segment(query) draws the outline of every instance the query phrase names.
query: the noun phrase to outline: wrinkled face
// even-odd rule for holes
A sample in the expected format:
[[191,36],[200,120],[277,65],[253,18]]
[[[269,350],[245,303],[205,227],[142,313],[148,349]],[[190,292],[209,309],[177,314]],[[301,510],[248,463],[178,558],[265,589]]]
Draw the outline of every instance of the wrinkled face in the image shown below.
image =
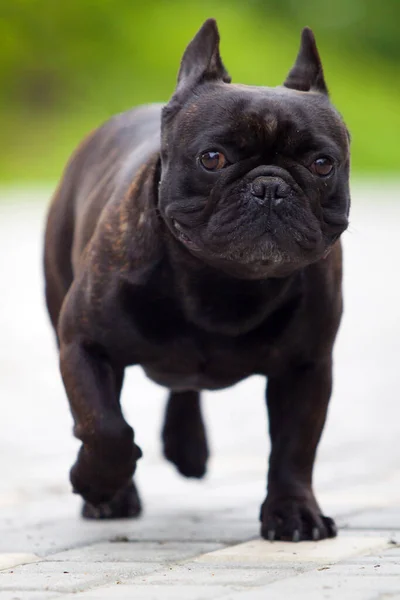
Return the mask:
[[178,110],[165,111],[162,126],[162,166],[159,196],[159,209],[171,233],[185,249],[205,262],[230,274],[249,279],[284,276],[324,257],[348,224],[349,198],[349,142],[346,128],[325,94],[284,88],[259,88],[212,81],[202,85]]

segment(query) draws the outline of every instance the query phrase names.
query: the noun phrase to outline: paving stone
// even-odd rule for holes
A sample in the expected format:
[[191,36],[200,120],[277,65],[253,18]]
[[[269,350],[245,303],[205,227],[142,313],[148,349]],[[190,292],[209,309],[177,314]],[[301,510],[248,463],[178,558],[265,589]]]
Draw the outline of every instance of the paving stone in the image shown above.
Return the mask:
[[86,562],[141,562],[164,563],[174,562],[194,557],[223,548],[222,544],[204,543],[195,543],[187,542],[183,543],[175,542],[116,542],[112,543],[101,543],[90,546],[85,546],[51,556],[51,561]]
[[11,568],[15,566],[20,565],[31,563],[41,560],[40,557],[33,554],[15,553],[0,553],[0,571],[2,570]]
[[40,556],[44,556],[78,546],[114,538],[126,534],[128,527],[134,529],[135,521],[130,522],[128,526],[126,521],[100,522],[92,522],[81,520],[77,514],[67,519],[52,520],[18,529],[5,530],[0,539],[0,550],[15,552],[29,551]]
[[359,561],[347,562],[330,568],[331,574],[336,576],[339,578],[349,576],[358,576],[362,577],[367,576],[374,576],[378,577],[395,576],[399,577],[399,592],[400,590],[400,563],[396,560],[390,560],[383,557],[373,557],[373,559],[366,561],[362,559]]
[[130,540],[166,541],[199,542],[206,542],[227,544],[234,543],[259,536],[259,525],[256,519],[230,519],[215,520],[210,513],[209,518],[181,518],[177,517],[166,520],[153,519],[148,521],[143,527],[133,528],[126,533]]
[[130,579],[156,570],[159,565],[148,563],[114,563],[56,562],[44,561],[39,563],[17,567],[11,571],[0,571],[0,589],[12,591],[17,590],[68,592],[77,592],[93,587]]
[[[220,598],[230,591],[230,587],[225,585],[192,585],[188,586],[183,584],[177,585],[164,585],[152,584],[147,586],[134,584],[124,584],[119,586],[101,588],[77,594],[73,596],[73,600],[160,600],[204,600]],[[72,600],[69,595],[60,597],[59,600]]]
[[[370,468],[362,476],[354,477],[346,482],[345,486],[337,486],[333,489],[323,490],[319,495],[321,503],[325,508],[327,513],[335,515],[337,521],[340,526],[348,525],[352,523],[352,515],[357,516],[366,512],[374,512],[378,509],[389,509],[400,505],[400,471],[394,469],[388,472],[378,473],[374,472],[374,463],[372,463]],[[359,469],[360,465],[353,465],[353,469]],[[346,457],[346,463],[353,462]],[[334,478],[334,472],[329,476]],[[349,473],[353,472],[350,468]]]
[[10,590],[6,591],[0,591],[0,600],[52,600],[56,598],[60,600],[61,594],[54,592],[38,591],[22,590]]
[[[265,492],[266,459],[268,450],[264,378],[254,377],[228,390],[204,395],[203,406],[213,453],[207,478],[200,483],[179,478],[172,466],[162,461],[159,438],[166,391],[150,383],[139,369],[127,370],[122,399],[125,414],[133,425],[145,455],[138,467],[137,479],[146,510],[142,520],[91,524],[78,518],[80,499],[69,494],[68,471],[75,458],[78,445],[71,433],[72,422],[58,370],[54,339],[44,307],[42,272],[42,233],[47,203],[3,204],[0,226],[0,255],[14,257],[2,262],[2,280],[12,282],[2,295],[0,362],[0,395],[10,399],[0,421],[0,552],[35,555],[47,561],[15,567],[0,573],[0,600],[49,600],[54,597],[151,600],[178,599],[265,600],[295,597],[299,600],[400,600],[398,549],[377,550],[379,539],[400,539],[400,508],[398,366],[400,321],[392,319],[400,303],[400,282],[392,276],[397,267],[400,203],[375,202],[376,188],[355,189],[352,212],[353,232],[345,235],[345,313],[335,353],[335,386],[327,424],[319,451],[315,474],[316,493],[326,513],[359,530],[343,532],[329,545],[297,545],[293,556],[290,543],[280,547],[259,540],[258,510]],[[365,538],[356,552],[373,552],[368,556],[348,555],[348,537]],[[381,288],[385,290],[385,310],[376,312]],[[258,541],[208,552],[222,545],[246,542],[254,538]],[[399,186],[388,187],[383,195],[397,197]],[[119,536],[128,536],[129,544],[108,543]],[[159,541],[166,542],[164,549],[157,551]],[[343,555],[350,557],[334,565]],[[15,279],[19,271],[25,277]]]
[[280,599],[285,596],[303,600],[318,600],[322,599],[333,600],[337,599],[348,600],[372,600],[397,599],[400,595],[400,548],[395,548],[364,556],[355,556],[332,565],[326,565],[311,569],[297,577],[290,576],[266,586],[260,586],[256,589],[238,594],[227,593],[222,600],[261,600],[266,597],[270,600]]
[[351,516],[345,517],[345,522],[348,527],[352,529],[372,529],[374,528],[380,530],[400,530],[400,505],[396,506],[386,507],[364,512]]
[[379,577],[372,575],[355,576],[331,573],[327,571],[313,571],[298,576],[274,582],[266,586],[261,586],[255,589],[241,592],[229,592],[220,599],[223,600],[282,600],[282,598],[293,598],[300,600],[378,600],[398,598],[400,587],[400,581],[398,576],[387,576]]
[[389,549],[385,551],[384,555],[386,559],[387,558],[394,558],[400,561],[400,530],[398,533],[398,538],[395,546],[393,539],[391,540]]
[[0,551],[9,552],[30,552],[41,556],[45,556],[80,546],[114,539],[126,535],[130,541],[173,541],[217,543],[236,543],[259,535],[259,526],[256,519],[219,519],[210,511],[209,516],[197,517],[195,515],[171,517],[169,514],[164,517],[148,515],[137,520],[88,522],[81,519],[75,514],[69,518],[52,521],[16,529],[6,529],[0,539]]
[[75,519],[79,512],[80,502],[76,495],[72,494],[69,488],[65,485],[66,489],[58,490],[50,496],[47,489],[38,494],[40,498],[37,498],[37,491],[34,495],[26,497],[22,494],[16,497],[13,501],[11,505],[1,507],[2,523],[2,531],[17,529],[34,526],[38,526],[49,518],[50,514],[52,520],[63,520],[69,518],[73,515]]
[[379,549],[384,549],[390,546],[387,536],[378,537],[348,536],[340,536],[334,539],[323,540],[318,542],[303,542],[299,543],[277,542],[268,542],[264,540],[256,540],[233,546],[200,556],[194,561],[200,563],[211,563],[231,565],[235,564],[252,566],[259,565],[267,565],[271,563],[284,563],[288,562],[294,565],[298,563],[334,563],[350,556],[364,554]]
[[356,564],[362,566],[376,566],[377,564],[384,565],[398,565],[400,568],[400,547],[394,548],[390,548],[377,552],[375,551],[365,556],[361,556],[349,558],[342,562],[337,565],[338,569],[341,564],[352,565]]
[[[224,585],[236,587],[261,585],[288,576],[287,571],[276,566],[267,566],[255,568],[250,567],[238,568],[230,568],[229,566],[222,568],[218,565],[211,565],[198,563],[193,561],[180,564],[158,570],[154,573],[142,576],[136,577],[134,582],[136,586],[154,584],[192,586]],[[188,587],[188,595],[190,595],[190,587]]]

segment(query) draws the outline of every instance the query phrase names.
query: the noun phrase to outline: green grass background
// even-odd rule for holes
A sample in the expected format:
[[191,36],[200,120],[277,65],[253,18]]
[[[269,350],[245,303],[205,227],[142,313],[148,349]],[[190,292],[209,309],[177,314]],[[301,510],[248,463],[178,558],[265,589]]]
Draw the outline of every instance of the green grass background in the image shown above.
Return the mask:
[[[400,3],[380,2],[314,2],[310,0],[294,3],[287,0],[265,2],[213,1],[193,2],[153,0],[139,2],[123,0],[71,0],[67,3],[55,0],[15,0],[11,3],[0,4],[0,34],[3,50],[0,54],[0,183],[44,182],[57,180],[69,155],[85,134],[113,114],[142,103],[168,100],[173,90],[180,59],[186,45],[207,17],[216,17],[220,28],[222,57],[234,81],[259,85],[277,85],[282,83],[297,54],[302,25],[310,25],[315,32],[333,102],[343,115],[352,135],[352,163],[354,172],[360,174],[397,174],[400,170],[400,37],[396,38],[400,21]],[[395,11],[384,18],[381,11],[388,8]],[[374,5],[377,12],[363,10]]]

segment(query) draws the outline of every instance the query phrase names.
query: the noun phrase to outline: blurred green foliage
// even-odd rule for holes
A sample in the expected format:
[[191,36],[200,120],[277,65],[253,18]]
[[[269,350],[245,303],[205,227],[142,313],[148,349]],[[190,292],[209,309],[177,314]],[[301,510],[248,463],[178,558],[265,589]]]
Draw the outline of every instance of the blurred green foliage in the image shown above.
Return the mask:
[[172,93],[180,59],[185,47],[205,19],[211,16],[217,18],[222,38],[221,49],[223,59],[234,81],[262,85],[279,85],[296,57],[301,27],[308,25],[314,29],[333,101],[344,116],[353,136],[353,166],[355,170],[374,172],[398,172],[400,168],[400,72],[400,0],[338,0],[322,2],[315,0],[227,0],[194,2],[181,0],[0,0],[0,132],[0,181],[16,182],[53,180],[58,177],[68,156],[84,135],[112,114],[141,103],[167,100]]

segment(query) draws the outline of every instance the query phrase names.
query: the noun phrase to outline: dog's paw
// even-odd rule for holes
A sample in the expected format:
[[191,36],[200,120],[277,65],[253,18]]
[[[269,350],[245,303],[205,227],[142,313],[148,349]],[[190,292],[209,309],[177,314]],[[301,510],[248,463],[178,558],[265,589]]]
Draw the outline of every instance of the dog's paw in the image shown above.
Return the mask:
[[140,498],[135,484],[133,482],[117,492],[113,498],[109,501],[94,505],[87,502],[84,502],[82,509],[82,516],[87,519],[106,519],[129,518],[134,518],[139,516],[142,510]]
[[182,428],[164,428],[163,435],[164,455],[166,459],[173,463],[181,474],[186,477],[197,478],[201,478],[205,475],[209,454],[206,436],[204,428],[201,423],[194,431],[190,426],[186,429]]
[[262,524],[261,529],[261,533],[262,537],[270,541],[278,540],[295,542],[307,540],[319,540],[337,536],[337,528],[332,518],[321,515],[316,502],[304,499],[296,499],[292,498],[269,501],[268,497],[262,506],[260,518]]
[[74,493],[80,494],[87,503],[93,505],[107,504],[111,502],[121,490],[127,488],[130,484],[136,468],[136,461],[141,455],[140,449],[136,446],[132,446],[129,457],[124,457],[121,455],[120,459],[114,463],[106,462],[105,457],[88,451],[82,446],[79,452],[77,460],[71,469],[70,474],[70,478]]

